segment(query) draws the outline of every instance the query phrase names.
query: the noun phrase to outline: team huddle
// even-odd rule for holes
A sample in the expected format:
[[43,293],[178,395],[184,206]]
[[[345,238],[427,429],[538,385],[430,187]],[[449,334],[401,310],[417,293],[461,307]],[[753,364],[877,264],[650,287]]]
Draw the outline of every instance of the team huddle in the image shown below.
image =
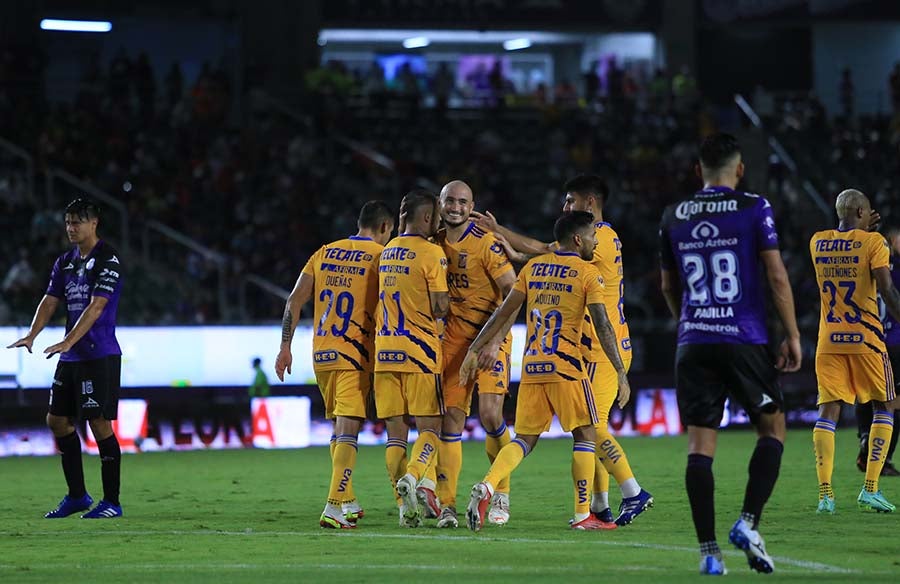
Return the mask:
[[[630,343],[620,295],[622,275],[620,245],[613,228],[599,220],[606,187],[598,178],[584,176],[569,181],[567,211],[555,226],[556,243],[544,244],[510,233],[506,241],[495,222],[492,230],[479,227],[475,218],[489,224],[493,217],[473,215],[473,191],[462,181],[449,182],[438,197],[425,191],[412,191],[401,201],[399,236],[388,241],[394,227],[393,214],[383,202],[369,202],[361,209],[358,235],[323,246],[305,266],[285,309],[281,350],[275,363],[279,378],[291,365],[290,343],[303,303],[314,297],[316,329],[313,360],[329,417],[335,419],[331,489],[319,523],[324,527],[353,528],[362,513],[351,484],[357,437],[372,391],[377,416],[387,423],[386,463],[398,506],[400,526],[415,527],[429,517],[441,528],[458,527],[457,493],[462,461],[461,438],[474,394],[478,393],[480,418],[486,432],[486,451],[491,467],[483,482],[475,486],[465,514],[468,527],[479,531],[486,522],[501,526],[510,519],[510,474],[550,425],[554,413],[573,436],[573,483],[575,487],[574,529],[612,529],[629,523],[654,502],[635,480],[623,450],[608,430],[608,413],[617,395],[624,406],[630,392],[625,374],[630,363]],[[518,399],[515,440],[511,440],[502,412],[510,381],[511,328],[521,305],[527,303],[530,326]],[[517,275],[506,250],[518,258],[514,243],[536,254]],[[624,497],[614,518],[608,496],[610,473],[616,478]],[[410,417],[415,419],[418,436],[407,458]]]
[[[640,485],[620,444],[609,430],[609,413],[615,402],[623,408],[632,396],[627,377],[633,351],[626,319],[622,242],[602,217],[609,190],[600,176],[580,175],[565,183],[562,213],[553,226],[554,242],[541,242],[501,226],[492,214],[474,212],[474,192],[462,181],[449,181],[438,195],[419,189],[405,195],[396,215],[384,201],[370,201],[360,209],[357,234],[322,246],[304,266],[285,307],[276,372],[281,381],[292,366],[291,344],[303,304],[314,301],[313,364],[328,418],[335,422],[331,445],[332,476],[320,526],[353,530],[365,513],[353,488],[358,436],[366,417],[384,419],[387,433],[385,461],[401,527],[414,528],[433,518],[438,528],[458,528],[462,509],[457,500],[465,422],[477,393],[479,419],[486,433],[487,474],[469,490],[463,520],[472,531],[511,521],[511,476],[555,418],[572,437],[573,514],[568,525],[575,530],[607,530],[629,525],[655,503],[651,494]],[[771,573],[775,565],[757,528],[780,471],[785,435],[784,402],[776,376],[799,370],[802,357],[792,291],[781,256],[773,209],[765,197],[735,190],[745,171],[738,143],[728,134],[713,134],[701,144],[697,169],[704,188],[663,212],[658,236],[662,294],[678,326],[675,379],[679,410],[689,438],[685,483],[700,550],[700,573],[714,575],[727,573],[715,532],[713,461],[726,397],[744,408],[758,433],[740,514],[727,535],[756,572]],[[875,230],[880,219],[863,193],[849,188],[837,196],[838,228],[816,232],[809,245],[822,303],[816,359],[819,417],[813,431],[819,494],[818,513],[835,513],[837,497],[831,485],[835,430],[842,402],[870,407],[860,465],[866,477],[856,502],[861,509],[885,512],[896,510],[879,489],[879,478],[893,453],[896,392],[891,359],[900,356],[900,340],[884,331],[900,332],[900,298],[890,245]],[[67,517],[93,504],[85,489],[75,418],[88,418],[100,446],[105,499],[84,517],[104,519],[123,515],[119,497],[120,450],[109,422],[117,416],[120,352],[114,333],[117,301],[121,291],[118,257],[97,236],[98,209],[78,200],[66,210],[66,225],[75,248],[60,257],[28,335],[9,346],[30,348],[62,298],[69,309],[65,339],[45,352],[61,353],[48,418],[62,456],[69,492],[47,518]],[[512,438],[502,410],[510,389],[511,328],[524,304],[527,330]],[[785,339],[771,352],[766,322],[766,283]],[[615,514],[609,500],[611,474],[622,495]],[[410,448],[408,441],[413,418],[418,436]],[[891,238],[900,252],[900,235]]]

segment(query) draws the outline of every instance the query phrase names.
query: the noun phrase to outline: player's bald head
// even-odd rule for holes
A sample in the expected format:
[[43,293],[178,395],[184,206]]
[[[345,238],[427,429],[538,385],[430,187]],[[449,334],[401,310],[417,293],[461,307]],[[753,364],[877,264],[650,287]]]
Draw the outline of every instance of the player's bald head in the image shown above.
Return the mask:
[[453,180],[444,185],[441,191],[440,196],[441,201],[445,200],[448,196],[452,196],[456,198],[465,198],[470,201],[474,199],[474,195],[470,186],[462,180]]
[[868,198],[861,191],[854,189],[846,189],[837,196],[835,207],[837,215],[840,220],[850,219],[858,217],[860,209],[868,209],[870,205]]

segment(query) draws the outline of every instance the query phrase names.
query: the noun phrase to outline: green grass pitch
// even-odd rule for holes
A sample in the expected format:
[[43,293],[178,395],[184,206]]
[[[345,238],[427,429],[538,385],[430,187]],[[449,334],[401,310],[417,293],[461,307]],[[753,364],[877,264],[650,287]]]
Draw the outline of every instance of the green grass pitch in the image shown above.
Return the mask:
[[[513,475],[510,524],[502,528],[488,526],[478,535],[465,529],[437,530],[431,520],[418,530],[400,529],[385,470],[382,447],[360,447],[354,486],[367,513],[355,532],[322,530],[317,525],[330,477],[327,448],[286,451],[253,450],[139,454],[124,457],[122,498],[125,517],[116,520],[42,519],[65,491],[57,457],[0,459],[0,582],[341,582],[511,582],[688,581],[697,578],[698,555],[683,483],[686,437],[636,438],[621,440],[641,484],[653,493],[657,504],[632,525],[610,532],[573,532],[566,525],[572,511],[569,440],[543,440]],[[815,516],[816,485],[810,430],[790,431],[781,476],[760,528],[776,561],[776,574],[768,577],[750,573],[743,555],[727,545],[727,531],[739,512],[754,436],[742,431],[721,433],[715,466],[718,538],[725,548],[730,580],[765,579],[798,582],[897,582],[900,577],[900,515],[880,515],[858,511],[855,501],[864,476],[855,468],[856,438],[850,430],[838,432],[835,480],[839,513],[832,517]],[[465,443],[459,507],[464,508],[470,486],[483,475],[487,466],[482,443]],[[84,458],[89,490],[97,500],[101,495],[98,458]],[[900,502],[900,479],[884,478],[881,486],[890,500]],[[613,484],[614,508],[619,501]]]

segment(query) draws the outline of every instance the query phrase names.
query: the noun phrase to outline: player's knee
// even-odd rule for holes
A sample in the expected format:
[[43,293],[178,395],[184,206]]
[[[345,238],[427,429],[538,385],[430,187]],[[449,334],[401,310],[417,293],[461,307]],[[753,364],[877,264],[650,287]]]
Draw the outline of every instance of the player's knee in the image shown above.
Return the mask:
[[824,403],[819,406],[819,417],[834,421],[836,421],[840,418],[841,406],[840,402],[827,402],[829,403]]
[[74,425],[73,425],[68,417],[58,416],[51,414],[47,414],[46,421],[47,425],[51,430],[55,437],[60,437],[65,436],[75,431]]
[[597,433],[594,426],[583,426],[574,429],[572,433],[575,440],[584,441],[596,442],[597,437]]
[[88,421],[94,436],[98,441],[106,439],[113,434],[112,425],[110,421],[102,418],[95,418]]
[[486,432],[490,433],[494,433],[502,427],[503,427],[505,421],[501,412],[497,411],[480,411],[480,417],[481,423]]

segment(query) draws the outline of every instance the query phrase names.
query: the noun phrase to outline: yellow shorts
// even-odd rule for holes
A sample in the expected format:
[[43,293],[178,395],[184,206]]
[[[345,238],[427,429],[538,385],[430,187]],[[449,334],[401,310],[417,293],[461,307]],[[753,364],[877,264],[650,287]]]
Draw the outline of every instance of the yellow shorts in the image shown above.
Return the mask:
[[377,416],[382,419],[404,415],[419,416],[441,416],[444,412],[444,408],[440,375],[433,374],[398,372],[375,372],[374,377],[374,387]]
[[[608,360],[596,363],[592,362],[586,363],[586,370],[590,384],[592,388],[599,419],[598,426],[606,427],[608,423],[608,416],[618,394],[618,377],[614,368]],[[626,372],[630,369],[632,359],[630,351],[627,355],[622,355],[623,362]]]
[[316,379],[325,404],[326,418],[333,419],[338,416],[347,417],[366,418],[366,406],[372,383],[372,373],[353,370],[316,371]]
[[884,402],[893,400],[896,394],[891,364],[887,353],[863,353],[859,354],[817,354],[815,365],[818,388],[818,404],[841,401],[851,404],[858,400],[860,404],[872,401]]
[[479,371],[475,381],[467,387],[460,386],[459,371],[468,349],[468,346],[450,347],[444,346],[444,374],[442,379],[444,403],[445,408],[457,408],[469,415],[473,393],[477,390],[479,394],[493,394],[504,395],[508,393],[509,379],[510,357],[509,353],[501,348],[492,370],[488,371]]
[[566,381],[550,383],[535,383],[519,384],[516,412],[515,429],[516,435],[538,435],[549,430],[553,414],[557,416],[563,429],[568,432],[578,427],[595,425],[599,422],[590,383],[586,378],[578,381]]

